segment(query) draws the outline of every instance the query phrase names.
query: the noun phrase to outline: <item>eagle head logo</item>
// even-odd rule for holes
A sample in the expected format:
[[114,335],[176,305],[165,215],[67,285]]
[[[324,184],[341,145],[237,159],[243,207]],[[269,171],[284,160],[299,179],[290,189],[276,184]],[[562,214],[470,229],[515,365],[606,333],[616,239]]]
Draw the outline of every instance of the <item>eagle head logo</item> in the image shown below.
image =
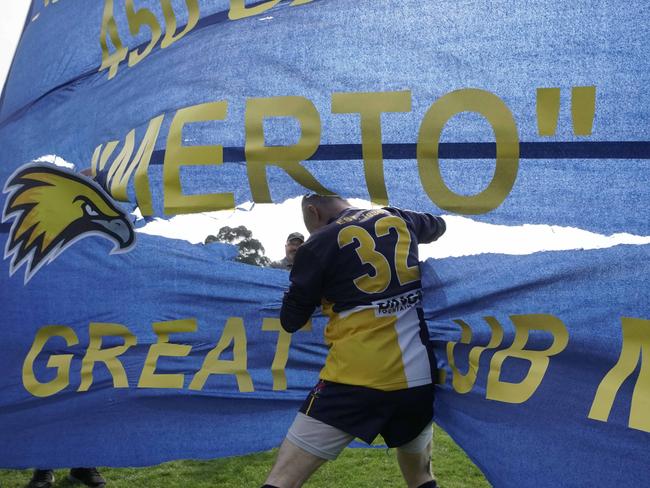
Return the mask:
[[114,242],[115,246],[111,253],[126,252],[132,248],[135,238],[132,224],[126,213],[117,207],[108,195],[98,184],[71,171],[56,166],[30,163],[17,169],[5,184],[4,193],[8,193],[3,213],[3,222],[14,219],[6,244],[4,258],[11,257],[10,276],[21,266],[25,265],[25,284],[45,264],[53,260],[68,247],[80,239],[92,235],[100,235]]

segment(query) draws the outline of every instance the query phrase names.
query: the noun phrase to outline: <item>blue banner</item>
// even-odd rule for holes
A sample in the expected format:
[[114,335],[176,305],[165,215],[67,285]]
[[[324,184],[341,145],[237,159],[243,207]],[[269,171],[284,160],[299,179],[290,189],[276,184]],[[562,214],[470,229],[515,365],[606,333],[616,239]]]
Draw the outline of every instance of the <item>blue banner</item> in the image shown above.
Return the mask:
[[[448,238],[456,250],[422,262],[425,312],[441,372],[435,408],[437,422],[454,438],[496,486],[584,486],[595,484],[643,485],[649,474],[644,455],[650,445],[650,301],[648,279],[650,174],[649,13],[647,2],[543,2],[534,6],[513,2],[393,2],[314,0],[102,0],[33,1],[0,103],[0,174],[3,216],[0,232],[3,255],[0,379],[0,466],[9,468],[87,465],[141,466],[178,458],[208,458],[256,452],[279,445],[300,402],[317,379],[327,351],[322,337],[326,319],[319,316],[292,337],[281,331],[277,317],[288,273],[235,262],[235,248],[224,244],[202,245],[148,234],[140,227],[153,219],[230,209],[247,201],[278,204],[311,190],[451,216],[448,235],[421,253],[429,257]],[[533,225],[546,226],[551,236],[579,236],[561,247],[538,238]],[[453,234],[457,216],[472,222],[471,234]],[[132,224],[134,207],[144,218]]]

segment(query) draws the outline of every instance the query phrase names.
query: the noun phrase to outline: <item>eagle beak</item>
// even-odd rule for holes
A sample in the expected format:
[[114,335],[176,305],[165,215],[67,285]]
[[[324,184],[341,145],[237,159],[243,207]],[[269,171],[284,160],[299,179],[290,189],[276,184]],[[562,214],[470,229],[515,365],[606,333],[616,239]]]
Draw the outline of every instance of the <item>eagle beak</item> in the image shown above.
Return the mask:
[[111,235],[116,238],[120,248],[124,249],[128,247],[133,243],[134,235],[132,228],[125,220],[118,218],[109,220],[95,219],[91,220],[102,227]]

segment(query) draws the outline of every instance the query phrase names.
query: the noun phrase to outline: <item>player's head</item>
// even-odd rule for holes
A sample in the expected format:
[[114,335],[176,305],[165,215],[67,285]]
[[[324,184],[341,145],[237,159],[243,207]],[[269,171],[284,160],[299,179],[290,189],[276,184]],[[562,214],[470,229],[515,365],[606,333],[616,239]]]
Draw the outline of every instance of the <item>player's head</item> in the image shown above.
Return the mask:
[[303,197],[302,204],[303,219],[306,227],[310,234],[324,226],[333,218],[337,216],[345,209],[351,207],[351,204],[344,198],[337,196],[326,196],[315,194],[309,194]]

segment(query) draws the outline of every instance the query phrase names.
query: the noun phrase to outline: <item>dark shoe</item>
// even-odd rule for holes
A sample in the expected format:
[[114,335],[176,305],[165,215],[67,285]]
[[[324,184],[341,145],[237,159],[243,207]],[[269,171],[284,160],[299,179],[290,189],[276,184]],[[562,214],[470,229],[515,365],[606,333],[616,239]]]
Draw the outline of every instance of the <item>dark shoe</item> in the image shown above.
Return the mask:
[[106,483],[105,479],[102,477],[96,468],[74,468],[70,470],[69,479],[73,481],[82,483],[90,487],[99,488],[103,488]]
[[54,475],[53,470],[34,470],[33,475],[27,487],[28,488],[51,488],[54,481]]

